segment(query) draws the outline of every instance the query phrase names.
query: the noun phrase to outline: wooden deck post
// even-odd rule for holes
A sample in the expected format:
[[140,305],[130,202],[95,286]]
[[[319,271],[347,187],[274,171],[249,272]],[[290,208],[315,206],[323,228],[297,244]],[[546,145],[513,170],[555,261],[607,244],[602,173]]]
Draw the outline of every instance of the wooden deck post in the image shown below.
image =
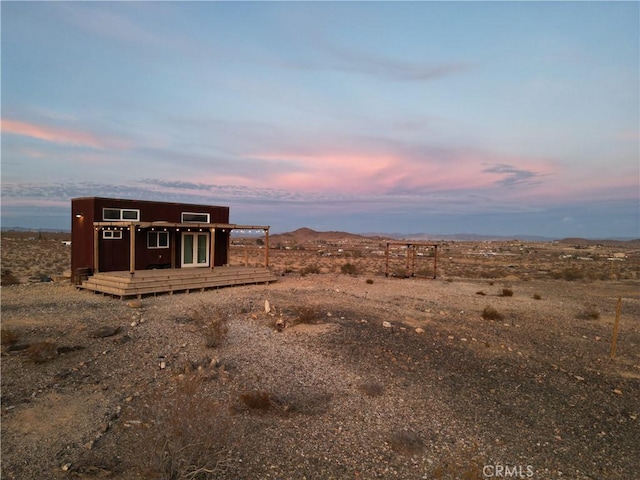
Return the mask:
[[129,270],[130,274],[135,274],[135,241],[136,227],[133,223],[129,226],[130,234],[130,266]]
[[386,258],[385,265],[385,276],[388,277],[389,273],[389,242],[386,243],[385,258]]
[[211,239],[210,242],[210,269],[213,270],[215,265],[215,239],[216,231],[215,227],[211,227],[210,230]]
[[99,271],[99,244],[100,228],[98,228],[94,227],[94,241],[93,264],[93,273],[98,273]]
[[171,267],[172,269],[176,267],[176,245],[178,237],[178,235],[177,231],[172,230],[170,234],[170,249],[171,263]]
[[269,266],[269,228],[264,229],[265,235],[265,257],[264,264],[265,268]]

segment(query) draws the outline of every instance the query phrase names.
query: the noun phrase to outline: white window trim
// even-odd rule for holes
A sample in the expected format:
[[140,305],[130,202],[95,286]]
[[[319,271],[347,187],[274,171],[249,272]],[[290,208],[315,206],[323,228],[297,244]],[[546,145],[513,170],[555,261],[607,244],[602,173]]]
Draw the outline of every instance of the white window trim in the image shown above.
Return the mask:
[[[161,231],[147,231],[147,249],[164,249],[169,248],[169,244],[170,240],[169,232]],[[154,246],[150,244],[150,238],[152,233],[157,235],[156,240],[157,238],[157,245]],[[160,238],[162,236],[166,237],[166,245],[160,243]]]
[[[118,208],[105,207],[103,210],[103,221],[140,221],[140,209]],[[119,213],[119,218],[105,218],[105,213],[107,210],[118,211]],[[132,219],[128,218],[124,218],[124,212],[135,212],[136,217]]]
[[103,230],[102,233],[102,238],[106,240],[121,240],[122,238],[122,231],[118,230]]
[[[210,213],[200,212],[182,212],[181,215],[181,223],[210,223]],[[206,216],[206,221],[193,221],[185,220],[184,217],[186,215],[201,215]]]

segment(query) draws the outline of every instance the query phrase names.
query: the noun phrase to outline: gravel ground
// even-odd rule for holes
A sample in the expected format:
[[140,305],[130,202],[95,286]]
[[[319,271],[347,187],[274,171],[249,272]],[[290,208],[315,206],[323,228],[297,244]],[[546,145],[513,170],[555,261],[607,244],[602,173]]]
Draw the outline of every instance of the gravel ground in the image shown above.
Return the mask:
[[[2,478],[231,478],[238,479],[446,478],[635,479],[640,471],[640,289],[632,282],[505,281],[444,281],[374,277],[371,284],[363,277],[330,275],[282,276],[277,283],[154,297],[128,302],[79,291],[65,282],[2,287]],[[615,362],[609,358],[617,297],[622,297],[621,325]],[[206,347],[213,321],[227,320],[229,330],[218,346]],[[503,316],[498,321],[480,318],[488,305]],[[502,297],[504,287],[514,295]]]

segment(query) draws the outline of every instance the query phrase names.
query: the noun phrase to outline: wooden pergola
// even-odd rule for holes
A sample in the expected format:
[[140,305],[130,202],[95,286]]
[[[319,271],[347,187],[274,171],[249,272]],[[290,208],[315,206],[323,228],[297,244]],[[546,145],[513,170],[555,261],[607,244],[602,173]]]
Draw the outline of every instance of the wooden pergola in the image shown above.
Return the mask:
[[421,242],[395,242],[389,241],[386,242],[385,257],[386,262],[385,265],[385,276],[389,277],[389,260],[390,246],[394,245],[397,246],[403,246],[407,248],[406,261],[406,271],[411,273],[407,276],[415,276],[415,269],[417,253],[417,247],[434,247],[434,262],[433,267],[434,271],[433,278],[436,279],[437,265],[437,249],[438,245],[436,244]]
[[[241,230],[262,230],[265,234],[265,245],[264,266],[268,268],[269,262],[269,226],[263,226],[217,223],[175,223],[162,221],[144,222],[116,221],[111,221],[107,222],[94,222],[94,271],[96,274],[99,270],[99,239],[100,231],[104,228],[120,228],[130,230],[129,263],[129,273],[135,274],[135,250],[136,246],[135,237],[136,230],[149,229],[158,229],[164,231],[172,230],[176,232],[183,231],[203,231],[207,230],[211,233],[210,250],[210,269],[214,270],[215,235],[216,229],[220,229],[224,231]],[[175,269],[175,242],[171,242],[171,267]],[[226,249],[229,250],[229,242]]]

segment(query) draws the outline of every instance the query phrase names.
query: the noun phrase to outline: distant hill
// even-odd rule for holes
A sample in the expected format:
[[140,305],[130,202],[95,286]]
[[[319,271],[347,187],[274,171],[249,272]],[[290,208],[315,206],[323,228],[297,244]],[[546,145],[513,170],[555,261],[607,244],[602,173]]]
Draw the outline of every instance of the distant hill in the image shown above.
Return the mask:
[[491,235],[484,235],[468,233],[454,234],[440,234],[418,233],[403,234],[399,233],[394,233],[386,235],[395,239],[423,241],[435,241],[439,240],[456,241],[472,241],[476,242],[487,241],[506,241],[515,240],[537,242],[549,242],[555,240],[554,238],[530,235],[515,235],[511,236]]
[[600,245],[612,247],[635,248],[640,248],[640,239],[630,239],[626,240],[620,239],[595,239],[573,238],[566,238],[558,240],[558,243],[570,245],[582,246],[586,247],[589,246]]
[[291,232],[270,235],[270,241],[284,243],[301,243],[320,240],[329,241],[349,240],[352,241],[371,239],[372,236],[356,234],[340,231],[318,231],[304,227]]
[[33,228],[27,228],[16,226],[12,227],[8,227],[2,226],[0,230],[4,232],[12,231],[15,232],[35,232],[35,233],[39,232],[62,233],[71,233],[71,231],[67,229],[63,229],[43,228],[39,229]]

